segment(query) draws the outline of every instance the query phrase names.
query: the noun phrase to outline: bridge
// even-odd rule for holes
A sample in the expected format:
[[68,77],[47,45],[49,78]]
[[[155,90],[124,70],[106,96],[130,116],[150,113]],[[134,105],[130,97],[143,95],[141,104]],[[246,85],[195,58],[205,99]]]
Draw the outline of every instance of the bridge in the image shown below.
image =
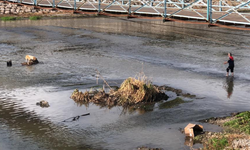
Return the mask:
[[185,19],[191,20],[202,21],[207,23],[211,25],[221,24],[232,25],[230,24],[246,27],[250,27],[250,0],[5,0],[10,2],[26,4],[37,6],[46,7],[66,9],[70,9],[76,12],[89,12],[101,14],[114,14],[125,15],[129,17],[147,16],[162,18],[164,22],[174,19]]

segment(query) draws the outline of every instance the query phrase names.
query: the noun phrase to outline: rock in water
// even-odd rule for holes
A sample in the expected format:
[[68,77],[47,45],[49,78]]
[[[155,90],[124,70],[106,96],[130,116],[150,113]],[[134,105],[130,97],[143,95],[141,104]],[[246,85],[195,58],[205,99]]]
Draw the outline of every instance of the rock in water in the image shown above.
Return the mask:
[[8,61],[7,62],[7,66],[10,67],[12,66],[12,61],[10,60]]
[[48,102],[44,100],[41,101],[36,103],[36,105],[39,105],[41,107],[49,107],[50,106]]

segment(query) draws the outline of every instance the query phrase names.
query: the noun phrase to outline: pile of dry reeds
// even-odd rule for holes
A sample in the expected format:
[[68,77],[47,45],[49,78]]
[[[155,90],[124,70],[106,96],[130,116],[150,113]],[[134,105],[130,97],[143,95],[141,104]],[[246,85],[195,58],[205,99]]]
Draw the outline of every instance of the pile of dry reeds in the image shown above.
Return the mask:
[[131,77],[125,80],[121,85],[117,92],[120,96],[119,103],[124,104],[124,103],[131,104],[136,104],[140,102],[153,102],[157,100],[159,92],[160,94],[161,92],[144,76],[140,76],[137,78],[131,78]]
[[83,93],[76,89],[73,93],[72,92],[71,98],[77,102],[87,103],[92,102],[96,104],[100,104],[108,106],[112,106],[116,105],[121,106],[125,106],[137,104],[143,102],[153,102],[165,99],[169,98],[168,97],[165,93],[161,92],[158,88],[151,83],[143,73],[140,74],[134,78],[131,77],[125,80],[118,89],[118,90],[111,89],[109,93],[105,93],[104,89],[99,91],[96,90],[91,92],[87,91]]

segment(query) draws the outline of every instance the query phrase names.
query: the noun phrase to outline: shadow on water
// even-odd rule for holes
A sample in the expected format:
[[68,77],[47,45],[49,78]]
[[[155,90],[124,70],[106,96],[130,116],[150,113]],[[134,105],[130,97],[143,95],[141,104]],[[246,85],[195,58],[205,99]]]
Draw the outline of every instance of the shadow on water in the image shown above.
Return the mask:
[[234,83],[234,77],[227,77],[223,87],[226,91],[227,93],[227,98],[230,99],[233,93]]
[[[121,106],[119,105],[115,102],[106,103],[106,101],[103,97],[104,101],[103,99],[104,102],[91,102],[81,101],[73,99],[77,106],[80,107],[84,107],[89,108],[93,104],[99,107],[99,109],[108,109],[110,110],[114,108],[119,108],[121,110],[120,115],[130,115],[136,113],[140,114],[144,114],[144,113],[152,111],[157,107],[154,106],[156,106],[158,102],[144,102],[132,105],[127,105]],[[94,87],[91,88],[100,87],[102,86],[100,86],[96,86]],[[104,90],[107,91],[109,90]],[[76,120],[71,120],[74,121]]]
[[[200,34],[201,30],[194,27],[182,26],[178,26],[175,24],[166,24],[153,22],[149,21],[141,20],[140,21],[131,19],[117,18],[114,19],[120,20],[119,19],[124,21],[136,23],[138,24],[149,23],[152,25],[159,26],[166,26],[175,28],[179,29],[183,29],[183,28],[195,31],[198,31]],[[209,32],[214,34],[215,33],[227,34],[232,35],[237,35],[249,37],[249,35],[245,35],[241,34],[230,33],[227,31],[215,30],[217,31],[206,29],[207,28],[203,28],[202,32]],[[194,21],[193,25],[191,22],[187,24],[191,24],[194,26],[197,24]],[[113,17],[108,17],[111,18],[115,18]],[[206,26],[205,24],[204,26]],[[227,30],[226,28],[225,30]]]

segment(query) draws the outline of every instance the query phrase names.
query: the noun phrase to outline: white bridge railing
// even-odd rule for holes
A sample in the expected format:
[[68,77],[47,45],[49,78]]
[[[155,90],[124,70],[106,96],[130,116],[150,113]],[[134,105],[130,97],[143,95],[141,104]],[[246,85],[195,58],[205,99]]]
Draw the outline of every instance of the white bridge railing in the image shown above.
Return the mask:
[[164,20],[170,18],[177,17],[182,18],[204,20],[211,23],[215,23],[219,22],[236,24],[249,25],[250,27],[250,0],[7,0],[12,2],[28,4],[39,6],[44,6],[56,8],[64,8],[76,10],[91,11],[95,11],[99,13],[104,12],[109,12],[124,13],[129,15],[144,14],[162,16]]

